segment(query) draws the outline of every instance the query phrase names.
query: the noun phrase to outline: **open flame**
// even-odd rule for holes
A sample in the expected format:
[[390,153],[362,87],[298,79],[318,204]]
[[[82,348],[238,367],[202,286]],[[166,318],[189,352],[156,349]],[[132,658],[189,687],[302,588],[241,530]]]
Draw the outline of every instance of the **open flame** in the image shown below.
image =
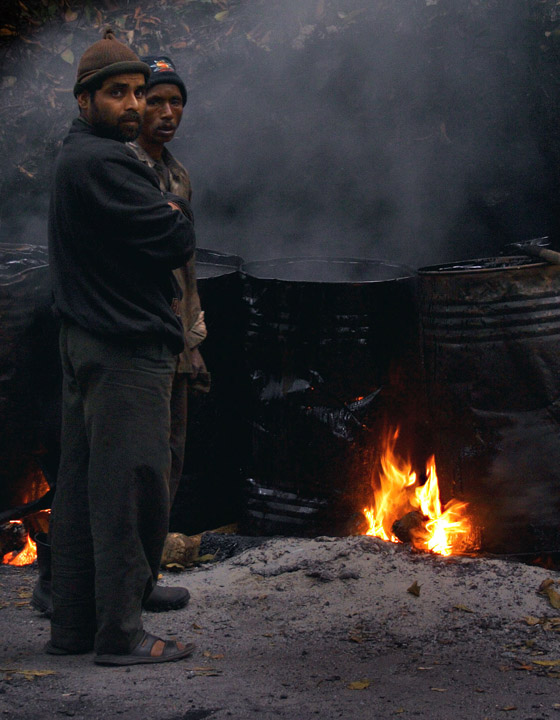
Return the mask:
[[[5,554],[2,559],[2,564],[6,564],[14,566],[24,566],[32,564],[37,557],[36,544],[28,534],[25,546],[20,550],[11,551]],[[11,523],[19,523],[22,521],[11,521]]]
[[374,501],[372,506],[363,510],[369,524],[366,534],[393,542],[400,542],[394,530],[394,525],[397,520],[408,524],[407,531],[413,544],[416,548],[447,556],[466,547],[471,533],[471,525],[465,513],[468,504],[452,499],[442,509],[434,456],[428,461],[426,469],[426,482],[420,485],[417,476],[409,462],[395,454],[395,447],[399,433],[398,427],[394,432],[388,432],[380,462],[379,482],[373,487]]

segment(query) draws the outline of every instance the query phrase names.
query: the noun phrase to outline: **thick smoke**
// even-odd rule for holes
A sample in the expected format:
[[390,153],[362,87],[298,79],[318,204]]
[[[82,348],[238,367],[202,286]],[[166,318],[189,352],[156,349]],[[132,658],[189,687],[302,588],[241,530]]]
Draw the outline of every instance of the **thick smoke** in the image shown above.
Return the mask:
[[[325,21],[297,25],[303,14],[301,0],[289,0],[263,21],[264,5],[251,3],[238,5],[257,27],[260,20],[271,25],[269,43],[239,45],[193,60],[192,52],[177,50],[171,53],[190,90],[181,132],[170,147],[191,171],[200,246],[235,253],[247,260],[284,256],[327,255],[369,257],[416,267],[451,260],[496,254],[506,242],[554,233],[554,178],[537,107],[536,81],[541,30],[529,11],[531,4],[517,0],[484,3],[412,0],[403,3],[369,2],[366,10],[332,26]],[[0,229],[2,240],[12,226],[5,220]]]
[[390,6],[365,16],[342,32],[312,34],[302,48],[290,42],[251,61],[229,57],[201,68],[187,105],[186,134],[175,144],[179,155],[187,159],[193,178],[201,244],[236,252],[250,259],[289,255],[365,256],[415,265],[497,253],[506,242],[549,233],[546,162],[540,151],[532,82],[531,54],[535,51],[527,25],[527,5],[513,2],[494,13],[436,15],[431,28],[426,13],[410,13],[403,27],[403,11]]

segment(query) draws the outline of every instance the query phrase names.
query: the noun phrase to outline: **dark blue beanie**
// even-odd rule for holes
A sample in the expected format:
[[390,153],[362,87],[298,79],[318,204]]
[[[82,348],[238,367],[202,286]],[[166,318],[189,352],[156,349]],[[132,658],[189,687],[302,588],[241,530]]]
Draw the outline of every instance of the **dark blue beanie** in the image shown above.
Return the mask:
[[187,101],[187,91],[184,83],[177,73],[173,62],[166,56],[148,56],[141,58],[143,62],[150,66],[151,72],[150,76],[146,84],[146,89],[148,90],[158,84],[172,84],[177,85],[181,93],[184,107]]

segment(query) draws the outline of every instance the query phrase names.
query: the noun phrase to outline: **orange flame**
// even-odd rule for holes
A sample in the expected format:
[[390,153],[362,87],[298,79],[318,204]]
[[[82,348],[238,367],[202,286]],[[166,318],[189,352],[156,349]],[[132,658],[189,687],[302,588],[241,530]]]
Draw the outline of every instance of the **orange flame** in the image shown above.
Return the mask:
[[442,510],[434,456],[428,461],[426,470],[427,480],[422,486],[418,484],[416,475],[409,462],[395,455],[395,447],[399,432],[398,428],[393,433],[389,432],[386,438],[384,450],[380,460],[379,487],[374,488],[374,502],[372,507],[363,509],[369,524],[366,534],[393,542],[401,542],[392,531],[394,522],[415,511],[424,518],[420,526],[411,530],[412,542],[416,548],[447,556],[453,552],[465,548],[471,533],[470,523],[465,514],[467,503],[451,499]]
[[[24,566],[32,564],[37,557],[36,544],[28,534],[26,544],[22,550],[18,551],[12,551],[5,554],[2,559],[2,564],[6,564],[14,566]],[[16,523],[20,521],[12,521]]]

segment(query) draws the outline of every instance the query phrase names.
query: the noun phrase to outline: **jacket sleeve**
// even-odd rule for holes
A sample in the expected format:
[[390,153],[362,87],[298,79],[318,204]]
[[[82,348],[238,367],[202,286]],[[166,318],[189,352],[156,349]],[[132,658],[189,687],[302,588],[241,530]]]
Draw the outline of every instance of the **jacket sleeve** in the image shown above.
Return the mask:
[[99,225],[99,234],[103,237],[103,228],[111,227],[114,235],[118,236],[125,252],[134,251],[145,260],[170,269],[179,267],[189,260],[195,250],[195,236],[192,212],[178,211],[169,206],[170,198],[160,191],[155,171],[131,156],[123,149],[122,153],[114,152],[104,158],[94,158],[88,168],[87,199],[98,211],[91,221]]

